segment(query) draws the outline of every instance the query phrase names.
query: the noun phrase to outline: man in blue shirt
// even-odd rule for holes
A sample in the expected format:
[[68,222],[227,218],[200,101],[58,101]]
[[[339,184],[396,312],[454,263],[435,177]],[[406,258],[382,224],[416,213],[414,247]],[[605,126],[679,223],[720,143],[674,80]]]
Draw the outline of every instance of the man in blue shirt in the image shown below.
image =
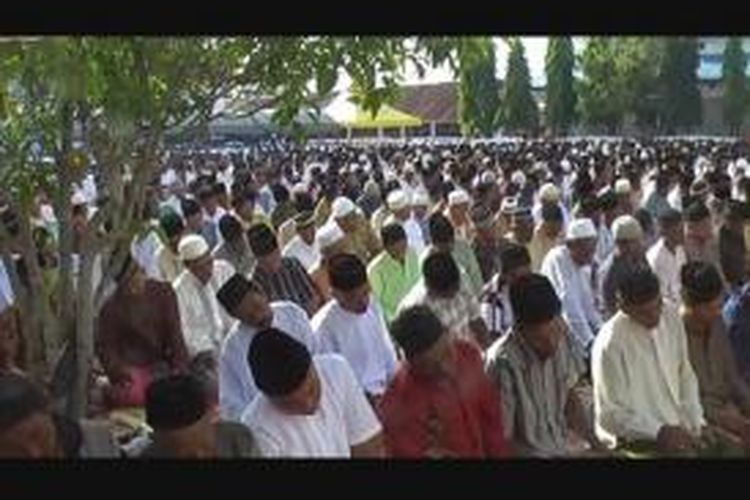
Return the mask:
[[738,370],[744,379],[750,382],[750,282],[746,282],[743,286],[731,287],[729,295],[723,307],[723,316],[734,354],[737,361]]

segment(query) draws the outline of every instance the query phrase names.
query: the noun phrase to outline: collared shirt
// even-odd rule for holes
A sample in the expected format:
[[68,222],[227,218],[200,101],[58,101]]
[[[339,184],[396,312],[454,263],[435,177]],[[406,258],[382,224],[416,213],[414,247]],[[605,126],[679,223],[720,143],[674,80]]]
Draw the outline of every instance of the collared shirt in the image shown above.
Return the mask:
[[570,391],[578,382],[585,371],[585,364],[573,347],[570,336],[564,336],[553,356],[545,360],[540,359],[517,330],[513,328],[507,336],[496,341],[487,351],[486,360],[487,373],[502,396],[505,438],[518,444],[522,454],[546,457],[565,455],[568,430],[565,409]]
[[662,425],[680,425],[697,437],[705,422],[700,401],[698,382],[690,362],[687,340],[682,321],[676,309],[671,305],[665,303],[659,325],[653,330],[648,330],[620,310],[602,328],[594,344],[592,352],[592,371],[595,413],[595,424],[597,436],[611,447],[616,447],[618,439],[655,441]]
[[729,338],[738,370],[741,376],[750,384],[750,282],[742,287],[732,287],[723,309],[723,318],[726,325]]
[[382,431],[382,427],[346,360],[338,354],[315,355],[312,362],[319,377],[321,394],[318,408],[313,415],[288,415],[278,410],[264,394],[260,393],[242,414],[241,421],[250,428],[259,446],[262,456],[266,458],[350,458],[352,447],[365,443]]
[[411,248],[407,248],[403,264],[396,260],[386,251],[381,252],[369,265],[367,270],[368,278],[373,293],[382,308],[386,321],[391,322],[394,318],[399,304],[402,300],[418,281],[421,275],[417,255]]
[[467,458],[503,457],[508,454],[507,444],[504,438],[502,408],[500,398],[483,369],[480,353],[466,341],[454,340],[452,346],[452,375],[429,379],[414,373],[407,361],[401,365],[386,392],[381,405],[385,439],[390,456],[400,458],[425,458],[432,449],[438,449],[456,457]]
[[317,241],[313,241],[313,245],[308,245],[300,236],[299,234],[296,234],[283,249],[282,254],[285,257],[293,257],[300,261],[307,271],[308,273],[312,271],[321,257]]
[[704,335],[693,327],[689,320],[685,318],[684,323],[686,331],[691,364],[698,380],[702,405],[707,420],[711,423],[715,423],[720,412],[729,406],[733,406],[746,416],[750,416],[750,387],[739,374],[735,360],[732,353],[728,337],[721,319],[716,321],[708,335]]
[[531,260],[531,268],[533,272],[539,272],[545,257],[553,248],[563,243],[561,236],[559,236],[552,238],[547,235],[540,224],[535,228],[533,237],[528,246],[528,248]]
[[[223,419],[230,421],[239,421],[242,413],[258,393],[247,359],[248,351],[253,337],[258,329],[243,322],[237,322],[225,339],[222,345],[219,361],[219,398],[220,412]],[[288,334],[305,345],[311,353],[317,353],[317,339],[314,334],[306,312],[294,303],[286,301],[278,301],[270,304],[273,315],[271,326]]]
[[481,319],[479,303],[476,295],[469,291],[465,280],[461,280],[461,285],[458,292],[451,298],[436,297],[428,293],[422,277],[404,298],[399,306],[397,313],[409,307],[416,305],[425,305],[431,309],[454,338],[467,340],[475,343],[474,336],[469,326],[470,322],[476,319]]
[[550,251],[542,264],[541,273],[550,280],[562,303],[563,316],[569,326],[580,354],[586,353],[588,348],[598,331],[602,322],[600,314],[596,306],[594,294],[588,274],[584,268],[576,266],[571,257],[567,246],[561,245]]
[[615,250],[602,265],[600,271],[600,281],[599,298],[603,307],[604,321],[613,315],[617,310],[616,294],[621,280],[639,266],[647,266],[648,264],[645,257],[637,258],[627,258],[620,255],[618,250]]
[[221,343],[234,322],[219,303],[215,295],[221,287],[235,272],[234,268],[228,262],[215,259],[212,276],[208,283],[204,284],[188,270],[184,271],[175,281],[173,286],[177,295],[183,334],[191,357],[199,353],[207,351],[218,354]]
[[315,292],[315,287],[309,275],[300,262],[296,258],[281,257],[281,268],[277,271],[272,273],[263,268],[256,266],[252,277],[261,287],[271,301],[287,300],[295,303],[310,313],[311,302]]
[[222,241],[212,252],[213,258],[228,261],[234,267],[236,271],[244,276],[249,276],[253,271],[255,264],[255,258],[243,234],[243,236],[239,245],[230,244],[226,241]]
[[670,251],[667,247],[663,238],[660,238],[647,252],[646,256],[649,264],[659,279],[661,292],[663,298],[677,304],[681,303],[681,283],[680,270],[687,260],[683,246],[678,246],[674,252]]
[[360,315],[345,310],[335,299],[329,301],[311,320],[312,327],[319,342],[321,353],[339,353],[348,361],[364,391],[372,395],[382,395],[396,368],[396,354],[380,309],[376,301],[371,299],[367,311]]

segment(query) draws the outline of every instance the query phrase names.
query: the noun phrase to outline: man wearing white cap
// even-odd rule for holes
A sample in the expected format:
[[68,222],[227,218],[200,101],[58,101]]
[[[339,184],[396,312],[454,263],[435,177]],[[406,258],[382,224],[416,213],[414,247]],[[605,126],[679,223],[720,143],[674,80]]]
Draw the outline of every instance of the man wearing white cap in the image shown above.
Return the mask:
[[335,255],[342,253],[352,253],[351,243],[339,225],[333,222],[329,222],[322,227],[317,231],[315,242],[320,252],[320,258],[310,273],[311,278],[319,290],[323,297],[323,303],[329,299],[331,294],[330,285],[328,277],[327,266],[328,260]]
[[632,200],[631,198],[633,189],[629,179],[621,178],[616,180],[614,187],[614,191],[617,199],[619,212],[623,214],[633,214],[633,209]]
[[[422,237],[422,231],[419,225],[412,217],[409,197],[405,191],[400,189],[392,191],[388,196],[387,201],[388,208],[392,214],[393,221],[402,225],[407,235],[408,246],[414,250],[418,256],[426,246]],[[387,218],[385,222],[390,222]]]
[[600,273],[601,278],[600,296],[603,307],[605,321],[617,312],[616,293],[623,276],[631,272],[637,266],[648,266],[644,251],[644,238],[643,231],[637,219],[630,215],[623,215],[614,220],[612,231],[615,243],[615,250],[602,265]]
[[412,215],[414,219],[420,227],[422,240],[426,246],[430,243],[428,224],[428,213],[431,206],[431,201],[426,190],[420,189],[415,192],[411,199]]
[[333,221],[343,230],[350,242],[352,250],[365,264],[369,262],[371,258],[378,254],[381,249],[378,239],[373,233],[371,228],[366,224],[359,213],[355,204],[348,198],[342,196],[335,199],[332,205],[331,214],[329,222]]
[[552,283],[562,303],[563,315],[569,326],[581,354],[588,358],[592,342],[602,323],[601,317],[595,304],[596,272],[591,273],[593,279],[589,278],[588,268],[592,265],[596,248],[597,232],[591,219],[573,219],[566,231],[565,244],[552,249],[548,254],[542,264],[541,271]]
[[448,199],[448,206],[446,213],[454,228],[457,236],[470,241],[473,231],[473,227],[469,215],[469,207],[471,199],[468,193],[462,189],[456,189],[449,194]]
[[566,226],[568,221],[568,213],[566,208],[561,202],[561,193],[559,188],[555,184],[548,182],[541,186],[537,201],[532,209],[532,215],[536,226],[542,222],[542,209],[544,205],[548,205],[559,206],[563,216],[563,230]]
[[315,239],[315,221],[313,211],[307,211],[298,213],[293,219],[295,226],[296,234],[283,249],[282,256],[297,258],[303,265],[308,272],[311,272],[320,259],[320,252]]
[[186,268],[175,281],[173,286],[177,295],[182,329],[189,355],[193,358],[200,354],[204,356],[211,355],[216,360],[222,340],[233,324],[233,320],[217,301],[216,294],[221,287],[235,272],[232,266],[226,261],[214,259],[204,238],[199,235],[187,235],[178,244],[178,253]]

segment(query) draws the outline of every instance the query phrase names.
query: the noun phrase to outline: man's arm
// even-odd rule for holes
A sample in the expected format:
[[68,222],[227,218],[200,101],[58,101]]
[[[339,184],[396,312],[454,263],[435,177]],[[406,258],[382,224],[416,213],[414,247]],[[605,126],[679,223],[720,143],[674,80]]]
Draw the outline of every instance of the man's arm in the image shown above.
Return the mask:
[[351,446],[351,454],[352,458],[385,458],[386,456],[383,432],[382,431],[360,444]]

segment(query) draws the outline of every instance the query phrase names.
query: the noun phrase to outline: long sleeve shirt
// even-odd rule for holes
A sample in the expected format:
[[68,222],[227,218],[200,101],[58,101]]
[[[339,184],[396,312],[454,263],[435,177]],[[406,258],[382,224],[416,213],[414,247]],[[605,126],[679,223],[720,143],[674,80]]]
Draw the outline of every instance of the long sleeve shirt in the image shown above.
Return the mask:
[[663,298],[677,304],[681,303],[681,283],[680,270],[687,260],[683,246],[678,246],[674,252],[670,251],[667,247],[663,238],[661,238],[647,251],[646,256],[648,263],[658,278],[660,283],[660,287]]
[[452,345],[454,355],[452,370],[455,375],[445,376],[435,379],[428,379],[415,373],[407,363],[400,366],[382,401],[382,418],[386,443],[390,456],[398,458],[425,458],[432,447],[454,456],[465,458],[505,457],[508,453],[507,443],[504,437],[502,412],[500,399],[490,380],[484,372],[480,354],[473,345],[457,339]]
[[567,246],[562,245],[551,250],[542,264],[541,273],[550,280],[562,303],[563,316],[569,326],[580,354],[584,354],[596,335],[602,323],[601,316],[595,305],[593,289],[582,268],[576,266],[571,257]]
[[399,303],[418,281],[421,275],[417,255],[413,250],[408,248],[403,263],[398,261],[385,251],[381,252],[368,266],[367,271],[370,284],[374,295],[377,299],[383,311],[386,321],[390,322],[394,319]]
[[360,315],[343,309],[335,299],[328,302],[313,318],[311,322],[319,343],[321,353],[336,353],[341,355],[348,361],[364,391],[373,395],[382,395],[386,388],[396,369],[396,354],[378,303],[371,298],[367,311]]
[[697,437],[705,421],[700,399],[698,382],[690,362],[687,340],[682,321],[676,309],[668,304],[664,304],[660,323],[655,329],[649,330],[621,311],[616,314],[603,326],[594,344],[592,352],[592,370],[596,432],[599,438],[613,448],[619,440],[646,440],[655,441],[662,425],[680,425]]
[[[238,322],[232,329],[223,342],[219,359],[219,399],[220,413],[222,418],[229,421],[239,421],[242,413],[258,393],[247,359],[249,347],[257,328],[245,323]],[[317,342],[306,312],[296,304],[288,301],[278,301],[270,305],[273,315],[271,326],[288,334],[305,345],[311,353],[317,353]]]

